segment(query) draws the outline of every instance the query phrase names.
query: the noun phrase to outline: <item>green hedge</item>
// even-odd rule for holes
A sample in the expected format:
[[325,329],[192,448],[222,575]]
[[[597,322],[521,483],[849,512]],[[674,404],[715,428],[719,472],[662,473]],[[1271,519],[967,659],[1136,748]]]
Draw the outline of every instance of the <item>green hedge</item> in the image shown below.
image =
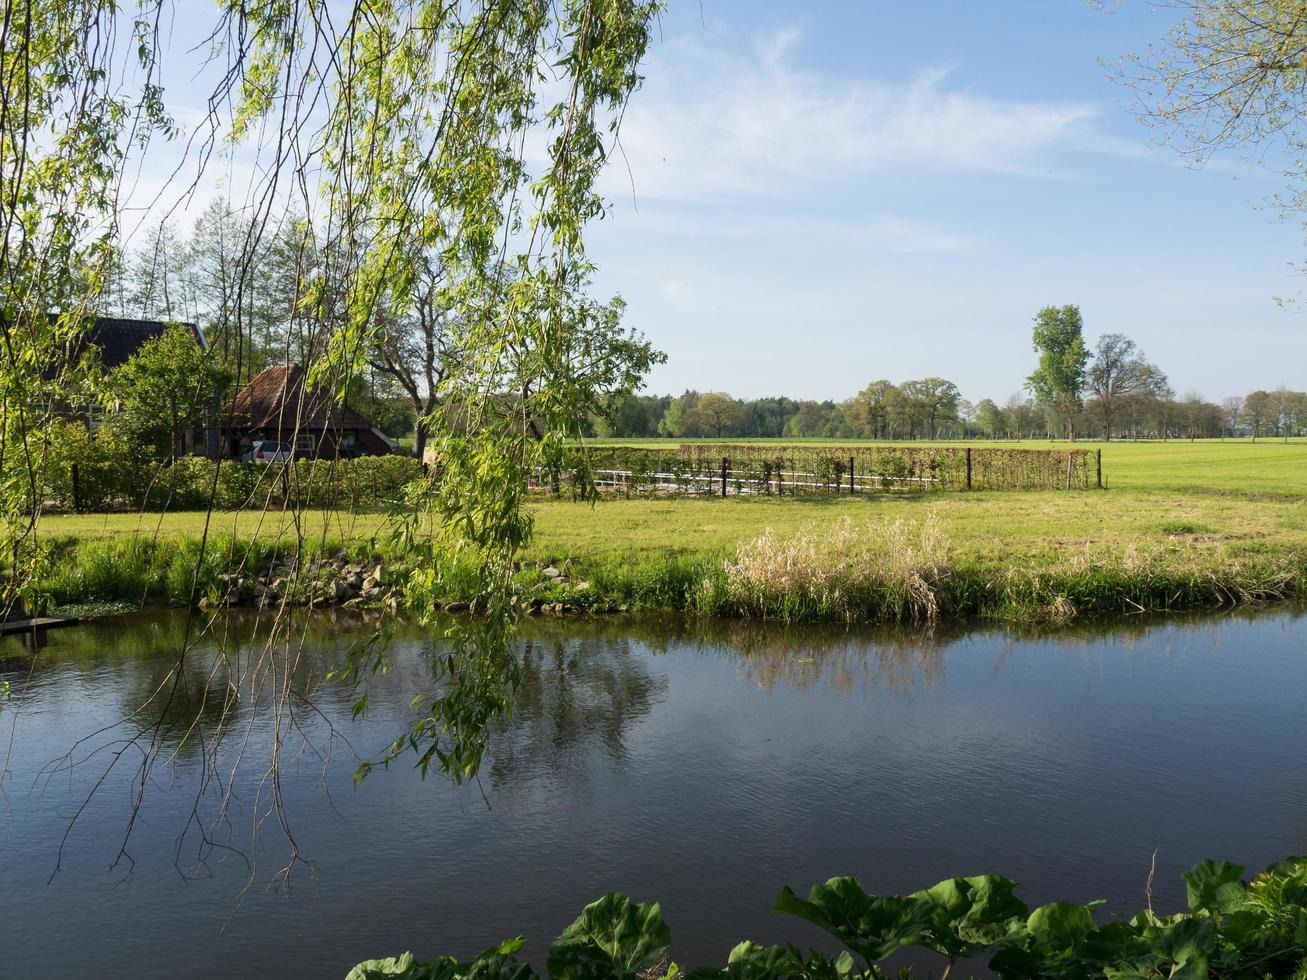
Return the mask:
[[[62,509],[89,511],[124,509],[155,511],[182,511],[204,509],[211,505],[220,510],[288,505],[310,507],[361,509],[387,506],[406,501],[409,484],[423,477],[422,464],[412,457],[394,455],[343,460],[297,460],[289,464],[254,462],[214,461],[198,457],[185,457],[170,465],[153,461],[142,461],[105,434],[91,440],[73,438],[51,455],[47,473],[46,500]],[[77,466],[76,494],[72,475],[74,462]]]
[[537,474],[538,485],[547,488],[569,486],[575,491],[588,487],[592,478],[600,489],[628,494],[703,494],[740,493],[789,495],[986,490],[1084,490],[1097,486],[1097,460],[1093,451],[1072,449],[986,448],[927,446],[819,446],[775,444],[734,445],[717,443],[656,447],[605,446],[564,452],[554,471]]

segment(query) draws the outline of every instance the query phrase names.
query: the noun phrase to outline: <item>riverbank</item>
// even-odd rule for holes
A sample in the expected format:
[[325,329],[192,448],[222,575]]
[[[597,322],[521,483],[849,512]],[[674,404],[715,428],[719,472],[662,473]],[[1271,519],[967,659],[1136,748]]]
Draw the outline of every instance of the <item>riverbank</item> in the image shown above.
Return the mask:
[[[520,598],[530,611],[669,610],[713,615],[882,622],[968,618],[1065,620],[1076,616],[1217,607],[1307,595],[1307,501],[1297,494],[1237,493],[1198,488],[1187,492],[1128,490],[1082,493],[989,493],[820,499],[613,499],[592,505],[546,500],[532,505],[537,531],[517,577]],[[384,514],[309,511],[298,514],[215,514],[208,521],[209,539],[194,593],[212,602],[258,603],[282,597],[273,584],[287,575],[300,539],[312,587],[296,599],[316,604],[402,605],[403,560],[387,545],[388,519]],[[42,519],[42,534],[54,547],[53,572],[42,585],[55,605],[101,601],[186,602],[191,595],[206,515],[187,514],[55,516]],[[470,576],[449,567],[436,598],[446,605],[475,602]],[[327,589],[336,578],[366,578],[379,563],[395,572],[380,592]]]

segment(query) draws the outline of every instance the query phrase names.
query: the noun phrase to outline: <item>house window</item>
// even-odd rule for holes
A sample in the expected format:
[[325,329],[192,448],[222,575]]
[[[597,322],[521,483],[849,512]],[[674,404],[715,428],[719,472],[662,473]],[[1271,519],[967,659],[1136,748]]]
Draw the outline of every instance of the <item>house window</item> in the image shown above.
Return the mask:
[[311,434],[300,434],[296,436],[295,448],[299,452],[305,452],[312,453],[315,449],[315,437]]
[[356,433],[351,430],[343,433],[343,444],[347,447],[353,447],[356,443]]

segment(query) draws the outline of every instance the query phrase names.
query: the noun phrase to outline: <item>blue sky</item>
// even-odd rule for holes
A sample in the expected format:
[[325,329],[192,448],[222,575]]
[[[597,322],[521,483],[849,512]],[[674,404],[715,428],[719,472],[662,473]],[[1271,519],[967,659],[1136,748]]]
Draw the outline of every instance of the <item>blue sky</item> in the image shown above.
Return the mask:
[[1043,304],[1079,303],[1091,343],[1102,332],[1124,331],[1167,371],[1176,390],[1215,399],[1261,387],[1307,387],[1307,340],[1302,313],[1284,311],[1275,300],[1298,293],[1303,230],[1264,205],[1282,184],[1275,172],[1231,156],[1194,170],[1128,112],[1129,97],[1100,64],[1162,38],[1170,17],[1137,0],[1124,0],[1113,13],[1079,0],[899,3],[672,0],[622,132],[623,152],[604,180],[614,207],[590,238],[601,290],[626,296],[629,320],[670,356],[650,377],[648,390],[719,389],[741,396],[849,397],[873,378],[949,377],[973,400],[1012,394],[1032,367],[1030,321]]
[[[1278,306],[1305,285],[1295,270],[1307,234],[1266,205],[1283,184],[1274,170],[1228,155],[1194,170],[1129,112],[1130,97],[1101,64],[1162,39],[1173,15],[1143,0],[1100,5],[1084,0],[821,0],[671,0],[622,128],[622,149],[601,178],[610,214],[590,230],[590,251],[600,268],[595,289],[628,300],[627,320],[669,355],[647,380],[649,392],[720,389],[742,397],[847,398],[876,378],[948,377],[971,399],[1003,399],[1020,388],[1034,361],[1029,339],[1033,315],[1045,304],[1079,303],[1090,343],[1104,332],[1125,332],[1168,373],[1178,394],[1196,392],[1212,400],[1280,384],[1307,389],[1307,314]],[[173,25],[168,85],[183,124],[198,123],[208,88],[196,78],[190,34],[210,16],[208,0],[184,0]],[[244,149],[212,165],[180,218],[184,226],[216,192],[240,198],[260,166],[257,151]],[[128,181],[142,223],[176,160],[152,149]]]

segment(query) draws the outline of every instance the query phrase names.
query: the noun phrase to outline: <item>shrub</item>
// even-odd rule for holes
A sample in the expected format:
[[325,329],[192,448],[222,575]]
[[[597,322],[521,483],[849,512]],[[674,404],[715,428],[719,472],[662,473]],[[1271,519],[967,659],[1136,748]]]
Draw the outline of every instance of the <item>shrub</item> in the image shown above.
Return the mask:
[[102,427],[93,436],[83,422],[56,420],[50,427],[49,449],[45,457],[45,498],[66,509],[103,510],[115,501],[131,495],[132,488],[140,483],[140,474],[144,461],[140,451],[129,444],[110,428]]

